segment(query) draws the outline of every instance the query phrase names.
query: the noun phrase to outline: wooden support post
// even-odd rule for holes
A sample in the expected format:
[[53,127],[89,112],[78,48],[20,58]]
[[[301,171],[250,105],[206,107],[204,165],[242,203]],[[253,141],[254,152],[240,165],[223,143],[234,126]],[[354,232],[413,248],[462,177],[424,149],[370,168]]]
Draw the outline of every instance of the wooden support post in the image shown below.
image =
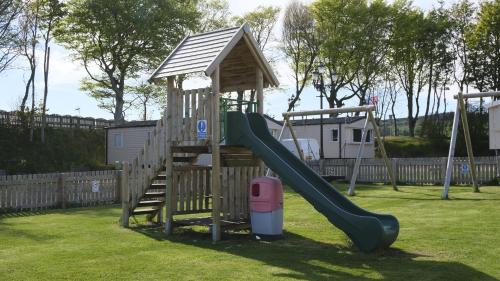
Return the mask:
[[448,199],[449,187],[450,187],[451,179],[453,168],[453,163],[455,151],[457,135],[458,134],[459,120],[461,112],[460,111],[460,106],[457,101],[457,104],[454,116],[451,135],[450,143],[449,152],[447,160],[446,169],[443,192],[441,198],[444,199]]
[[351,177],[349,189],[347,194],[350,196],[354,196],[355,194],[355,186],[360,166],[362,155],[366,141],[367,129],[369,121],[369,119],[367,115],[366,118],[364,126],[362,130],[362,134],[360,146],[359,146],[353,172]]
[[464,101],[463,94],[462,92],[458,92],[458,101],[460,109],[463,114],[461,114],[462,127],[463,127],[467,151],[469,162],[470,168],[470,172],[473,183],[473,188],[474,192],[480,192],[477,180],[477,174],[472,147],[470,133],[468,123],[467,114]]
[[263,75],[262,71],[258,65],[256,68],[256,93],[258,105],[257,111],[259,114],[263,114],[264,113],[263,104],[264,106],[263,87]]
[[289,129],[293,140],[296,146],[296,148],[298,152],[300,159],[304,161],[304,157],[303,152],[301,149],[300,145],[298,142],[297,138],[293,129],[293,127],[289,119],[289,117],[285,117],[284,123],[285,122]]
[[497,178],[499,178],[500,180],[500,156],[497,156]]
[[392,165],[392,171],[394,178],[397,184],[399,178],[398,167],[398,159],[394,158],[391,159]]
[[372,111],[368,111],[368,116],[372,123],[374,128],[373,129],[375,133],[376,139],[378,143],[379,149],[381,153],[383,158],[392,184],[393,190],[398,191],[397,185],[396,184],[396,180],[393,173],[391,164],[387,156],[387,155],[381,136],[380,131],[377,124]]
[[213,208],[212,213],[213,218],[212,231],[212,239],[214,242],[221,240],[221,226],[220,228],[221,220],[220,216],[221,210],[221,188],[220,179],[221,175],[220,158],[220,133],[219,96],[220,70],[218,65],[211,76],[212,84],[212,96],[211,100],[212,124],[212,182],[211,180],[213,198],[212,204]]
[[130,206],[130,202],[129,175],[129,171],[130,167],[128,162],[125,162],[121,165],[123,166],[121,176],[122,177],[121,184],[121,192],[122,198],[121,196],[122,204],[122,216],[121,220],[123,228],[124,227],[128,227],[129,225]]
[[62,173],[61,172],[58,176],[57,186],[58,200],[58,205],[61,207],[59,208],[65,209],[66,207],[66,198],[64,180],[64,174]]
[[176,199],[172,197],[173,191],[173,156],[172,149],[174,128],[173,127],[175,122],[173,113],[176,107],[175,101],[177,100],[174,96],[174,76],[167,77],[167,111],[166,109],[167,118],[165,144],[165,161],[166,183],[165,206],[166,204],[165,233],[168,235],[172,233],[173,229],[173,214],[174,202],[176,205]]

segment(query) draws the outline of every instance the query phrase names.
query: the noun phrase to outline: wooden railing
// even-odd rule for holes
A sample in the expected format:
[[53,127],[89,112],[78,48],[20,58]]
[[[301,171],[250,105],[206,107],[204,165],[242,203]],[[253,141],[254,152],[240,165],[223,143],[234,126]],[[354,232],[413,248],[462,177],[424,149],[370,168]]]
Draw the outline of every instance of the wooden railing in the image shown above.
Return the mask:
[[210,167],[204,166],[198,167],[176,167],[173,172],[173,191],[172,196],[177,203],[173,207],[174,214],[186,214],[207,212],[211,212],[212,208],[211,203],[211,171]]
[[150,138],[146,140],[146,143],[132,163],[124,163],[124,171],[123,171],[125,179],[123,179],[125,187],[124,200],[128,200],[128,207],[130,211],[136,208],[139,201],[149,187],[153,179],[157,176],[164,164],[165,156],[166,119],[165,114],[157,123],[153,130]]
[[[114,124],[113,120],[108,120],[100,118],[97,119],[89,117],[82,117],[66,115],[50,114],[46,114],[46,123],[47,127],[62,128],[70,128],[91,129],[95,129],[108,127]],[[17,111],[13,111],[9,112],[0,110],[0,125],[5,126],[18,126],[22,125],[22,119]],[[39,114],[34,117],[34,123],[35,127],[41,127],[42,123],[42,118]]]
[[206,120],[208,125],[207,136],[210,137],[211,133],[211,114],[212,110],[210,109],[208,100],[210,95],[210,88],[200,88],[200,89],[181,91],[176,91],[171,105],[173,109],[172,117],[173,121],[172,136],[173,137],[172,141],[177,145],[189,145],[202,144],[203,142],[197,140],[197,120]]
[[[125,163],[124,173],[126,188],[125,200],[129,210],[132,210],[136,208],[141,198],[149,187],[152,181],[164,166],[166,157],[167,116],[164,113],[163,116],[157,123],[151,135],[151,138],[147,140],[143,148],[132,163]],[[197,139],[197,120],[204,119],[210,124],[210,111],[208,107],[208,100],[210,91],[209,87],[200,89],[183,91],[177,91],[171,105],[167,105],[173,107],[172,121],[173,119],[172,135],[175,145],[194,145],[200,143]],[[210,136],[210,131],[206,134]]]

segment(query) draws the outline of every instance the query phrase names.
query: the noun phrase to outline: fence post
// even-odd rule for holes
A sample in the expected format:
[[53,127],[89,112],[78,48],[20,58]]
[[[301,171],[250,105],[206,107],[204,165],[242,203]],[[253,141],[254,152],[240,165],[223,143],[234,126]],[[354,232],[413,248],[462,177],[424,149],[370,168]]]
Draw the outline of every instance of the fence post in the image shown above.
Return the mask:
[[[116,202],[120,202],[120,201],[122,197],[122,173],[123,172],[119,171],[115,173],[115,180],[116,196],[113,201]],[[123,170],[123,167],[122,168]]]
[[58,177],[57,186],[58,202],[59,208],[60,206],[63,210],[64,209],[66,208],[66,198],[64,181],[65,181],[63,173],[59,173]]
[[497,158],[497,170],[496,168],[497,172],[497,178],[500,178],[500,156],[495,157]]
[[128,162],[124,162],[123,164],[123,168],[121,174],[122,179],[121,182],[121,188],[122,210],[122,226],[124,227],[128,227],[129,225],[129,213],[130,205],[129,198],[130,200],[129,191],[128,179],[129,171],[129,166]]
[[[392,169],[394,180],[397,183],[399,181],[398,164],[398,159],[396,158],[392,158],[391,161]],[[386,179],[387,177],[387,172],[386,174]]]

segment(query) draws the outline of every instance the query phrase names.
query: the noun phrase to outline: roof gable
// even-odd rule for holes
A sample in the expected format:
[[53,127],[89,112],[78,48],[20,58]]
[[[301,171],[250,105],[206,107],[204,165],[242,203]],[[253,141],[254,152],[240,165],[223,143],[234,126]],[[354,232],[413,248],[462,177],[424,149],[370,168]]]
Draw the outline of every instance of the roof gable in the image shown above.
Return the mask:
[[185,37],[160,66],[154,72],[150,77],[150,81],[161,78],[183,74],[199,72],[204,72],[206,76],[210,76],[217,66],[221,65],[229,54],[231,54],[234,48],[242,43],[246,45],[248,52],[245,56],[251,56],[259,67],[263,70],[264,77],[267,85],[278,86],[279,82],[253,37],[247,24],[244,24],[240,27],[234,27]]

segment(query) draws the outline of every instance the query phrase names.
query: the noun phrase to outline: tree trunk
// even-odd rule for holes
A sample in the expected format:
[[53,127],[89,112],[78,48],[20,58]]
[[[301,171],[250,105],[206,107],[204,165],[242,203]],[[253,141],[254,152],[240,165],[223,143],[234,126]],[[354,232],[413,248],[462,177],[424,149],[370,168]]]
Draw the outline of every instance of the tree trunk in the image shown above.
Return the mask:
[[48,47],[48,41],[46,41],[45,45],[44,66],[44,95],[42,107],[42,115],[41,136],[41,142],[45,144],[45,137],[46,117],[46,109],[48,90],[48,77],[49,71],[50,51],[50,47]]
[[393,118],[394,130],[394,135],[397,136],[398,136],[398,130],[397,121],[395,115],[395,109],[396,99],[394,99],[393,103],[392,101],[391,110]]
[[431,56],[430,66],[428,67],[430,68],[429,79],[428,91],[426,104],[426,108],[424,116],[424,124],[427,121],[429,112],[431,95],[432,91],[432,84],[433,66],[433,61]]
[[121,124],[124,122],[123,109],[124,104],[123,93],[123,88],[121,87],[117,89],[115,101],[114,121],[115,124]]
[[408,111],[408,124],[410,138],[415,136],[415,125],[413,115],[413,97],[412,92],[408,93],[407,92]]

